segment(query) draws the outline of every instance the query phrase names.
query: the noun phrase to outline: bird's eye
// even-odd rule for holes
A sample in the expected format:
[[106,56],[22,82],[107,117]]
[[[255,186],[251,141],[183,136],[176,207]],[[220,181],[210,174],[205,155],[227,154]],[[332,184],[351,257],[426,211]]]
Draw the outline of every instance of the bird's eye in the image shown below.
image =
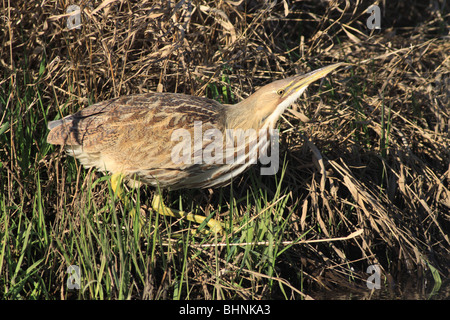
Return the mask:
[[283,95],[285,91],[283,89],[279,89],[278,91],[277,89],[277,93],[280,97],[281,96]]

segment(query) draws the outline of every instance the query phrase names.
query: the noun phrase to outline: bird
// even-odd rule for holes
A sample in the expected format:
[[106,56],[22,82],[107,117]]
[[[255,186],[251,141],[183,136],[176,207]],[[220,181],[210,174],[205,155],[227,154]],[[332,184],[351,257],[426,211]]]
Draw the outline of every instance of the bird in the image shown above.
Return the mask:
[[[179,93],[158,93],[152,92],[122,96],[94,104],[66,117],[48,123],[49,132],[47,138],[49,144],[63,146],[68,154],[78,159],[85,168],[95,167],[99,172],[111,173],[111,184],[113,191],[122,197],[121,181],[125,180],[129,185],[138,187],[144,183],[160,189],[174,190],[181,189],[214,188],[226,185],[246,170],[269,149],[277,122],[285,110],[300,97],[311,83],[324,77],[345,64],[341,62],[326,66],[305,74],[299,74],[269,83],[236,104],[223,104],[211,99]],[[222,224],[215,219],[171,209],[165,206],[160,193],[156,193],[152,202],[153,209],[164,215],[186,219],[198,223],[205,221],[213,233],[223,234]],[[242,134],[251,133],[242,139]]]

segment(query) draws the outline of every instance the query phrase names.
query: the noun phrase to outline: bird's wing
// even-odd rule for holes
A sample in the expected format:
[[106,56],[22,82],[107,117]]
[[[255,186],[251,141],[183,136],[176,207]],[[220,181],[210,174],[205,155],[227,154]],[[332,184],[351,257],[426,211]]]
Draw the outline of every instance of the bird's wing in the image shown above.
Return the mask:
[[64,145],[69,149],[82,149],[74,156],[90,154],[96,154],[96,158],[101,157],[108,163],[114,163],[122,168],[127,167],[127,171],[138,170],[145,168],[181,168],[170,164],[172,148],[180,143],[177,140],[173,141],[172,136],[175,130],[181,129],[190,134],[194,139],[194,123],[201,123],[203,132],[208,129],[215,128],[223,131],[224,125],[224,106],[212,100],[180,94],[147,93],[138,95],[126,96],[98,103],[60,120],[48,123],[50,131],[47,140],[50,144]]

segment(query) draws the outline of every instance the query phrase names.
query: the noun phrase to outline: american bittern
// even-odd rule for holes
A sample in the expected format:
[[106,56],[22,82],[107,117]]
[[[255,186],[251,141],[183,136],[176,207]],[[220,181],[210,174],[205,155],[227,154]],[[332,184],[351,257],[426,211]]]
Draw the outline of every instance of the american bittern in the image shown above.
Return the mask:
[[[251,145],[251,139],[246,139],[241,147],[234,142],[221,149],[212,148],[225,154],[232,147],[232,159],[236,152],[236,147],[244,152],[244,161],[223,161],[228,156],[220,157],[222,161],[197,161],[204,151],[210,147],[213,140],[203,137],[214,131],[223,134],[220,146],[230,130],[253,130],[270,134],[275,127],[279,117],[305,90],[313,82],[325,76],[344,63],[337,63],[302,75],[298,75],[273,82],[263,87],[244,100],[234,105],[223,105],[213,100],[181,94],[167,93],[150,93],[125,96],[98,103],[66,117],[49,123],[48,143],[65,146],[68,153],[77,158],[86,168],[95,167],[101,171],[107,171],[113,174],[111,181],[113,190],[117,192],[121,177],[131,182],[144,183],[169,189],[192,188],[206,188],[225,184],[248,168],[252,162],[250,158],[258,153],[265,152],[270,144],[270,139],[261,139]],[[153,208],[163,214],[178,217],[182,216],[199,224],[207,218],[202,216],[180,212],[165,207],[157,194],[153,201]],[[173,137],[180,137],[180,132],[194,137],[193,141],[186,139],[190,154],[184,154],[182,158],[174,159],[174,155],[179,155],[180,147],[186,146]],[[222,232],[221,224],[212,218],[208,223],[213,232]]]

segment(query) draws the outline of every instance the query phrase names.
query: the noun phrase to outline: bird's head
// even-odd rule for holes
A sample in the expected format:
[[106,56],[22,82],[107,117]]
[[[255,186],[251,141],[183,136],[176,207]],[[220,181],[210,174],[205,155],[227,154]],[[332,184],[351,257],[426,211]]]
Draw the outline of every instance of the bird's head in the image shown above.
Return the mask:
[[326,75],[346,63],[339,63],[327,66],[302,75],[297,75],[284,79],[275,81],[262,87],[250,96],[233,107],[229,115],[229,123],[236,128],[241,127],[259,129],[264,126],[273,127],[281,114],[296,100],[297,100],[311,83],[326,76]]

